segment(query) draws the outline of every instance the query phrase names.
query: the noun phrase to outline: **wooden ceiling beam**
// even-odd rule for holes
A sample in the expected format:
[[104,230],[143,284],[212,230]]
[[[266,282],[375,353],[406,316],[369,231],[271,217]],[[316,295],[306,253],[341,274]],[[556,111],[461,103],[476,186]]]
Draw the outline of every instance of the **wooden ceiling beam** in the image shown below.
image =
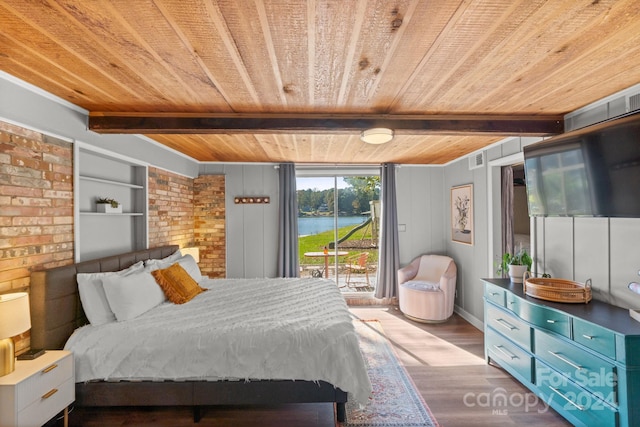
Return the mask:
[[236,114],[232,115],[177,113],[100,113],[90,113],[89,120],[89,129],[98,133],[113,134],[249,134],[269,133],[314,134],[343,134],[356,132],[375,127],[384,127],[393,129],[397,135],[443,134],[514,135],[543,136],[558,134],[564,132],[564,118],[560,115],[364,115],[338,115],[262,114],[256,115]]

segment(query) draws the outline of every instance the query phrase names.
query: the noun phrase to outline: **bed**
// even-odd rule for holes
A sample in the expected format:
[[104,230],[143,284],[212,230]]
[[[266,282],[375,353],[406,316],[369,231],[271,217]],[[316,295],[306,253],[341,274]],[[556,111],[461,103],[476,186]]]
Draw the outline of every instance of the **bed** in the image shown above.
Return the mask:
[[[198,282],[206,290],[189,302],[181,305],[166,302],[130,320],[108,323],[103,325],[89,324],[81,302],[76,276],[80,273],[116,272],[152,260],[166,259],[179,249],[176,245],[153,248],[31,273],[31,348],[66,349],[73,350],[76,367],[76,406],[192,406],[194,411],[194,421],[198,422],[202,406],[334,402],[338,422],[346,419],[345,405],[348,397],[365,404],[371,389],[348,310],[337,288],[328,286],[324,279],[204,279]],[[167,356],[167,348],[154,350],[151,335],[162,336],[158,341],[178,352],[178,356]],[[151,325],[166,320],[160,332],[149,332]],[[186,322],[181,316],[188,311],[195,313]],[[320,366],[317,372],[308,371],[308,366]],[[148,359],[153,352],[160,355],[158,360]],[[170,365],[169,358],[184,362]],[[210,316],[214,319],[208,325],[204,319]],[[132,338],[123,341],[118,334]],[[322,364],[322,357],[331,362]],[[277,307],[269,313],[268,306]],[[125,341],[136,344],[127,347]],[[246,331],[259,332],[253,336]]]

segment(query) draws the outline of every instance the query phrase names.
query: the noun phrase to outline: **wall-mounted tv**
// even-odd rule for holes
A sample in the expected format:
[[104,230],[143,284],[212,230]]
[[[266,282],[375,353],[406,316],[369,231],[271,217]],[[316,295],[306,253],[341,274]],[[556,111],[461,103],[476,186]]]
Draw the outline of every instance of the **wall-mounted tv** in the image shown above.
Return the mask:
[[614,217],[640,217],[640,113],[606,122],[557,136],[541,142],[524,147],[525,175],[529,213],[532,216],[591,216]]

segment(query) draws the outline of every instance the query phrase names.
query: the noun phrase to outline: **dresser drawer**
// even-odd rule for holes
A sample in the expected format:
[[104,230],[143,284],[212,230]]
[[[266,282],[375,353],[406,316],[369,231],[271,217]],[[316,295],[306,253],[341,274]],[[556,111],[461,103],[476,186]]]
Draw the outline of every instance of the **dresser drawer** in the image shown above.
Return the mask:
[[70,353],[67,356],[43,367],[40,371],[21,382],[17,387],[17,409],[19,411],[37,401],[41,400],[41,396],[45,395],[53,389],[56,389],[67,380],[73,377],[73,359]]
[[44,424],[61,411],[60,408],[64,408],[71,404],[75,398],[75,383],[71,377],[64,382],[49,390],[38,398],[25,408],[19,411],[18,416],[18,425],[23,426],[39,426]]
[[499,309],[494,306],[488,305],[486,312],[486,321],[488,325],[511,340],[515,341],[523,348],[531,352],[531,329],[526,323],[504,310]]
[[540,328],[548,330],[570,338],[571,334],[571,321],[569,316],[563,313],[523,301],[519,306],[517,314],[523,319]]
[[573,336],[575,341],[603,355],[612,359],[616,358],[615,334],[611,331],[589,322],[586,322],[580,319],[575,318],[573,321]]
[[[590,392],[577,385],[541,362],[536,360],[536,384],[545,396],[544,400],[560,413],[572,421],[576,425],[580,423],[586,426],[611,427],[617,426],[618,413],[616,408],[611,406],[604,401],[596,394]],[[550,371],[552,374],[541,376],[537,375],[537,371]],[[571,420],[572,416],[575,420]]]
[[485,282],[485,288],[484,295],[487,300],[492,302],[497,305],[504,307],[505,305],[505,299],[506,291],[499,287]]
[[506,296],[505,300],[506,302],[505,307],[514,313],[518,316],[520,316],[521,310],[521,305],[523,304],[527,304],[529,303],[523,301],[518,297],[510,293],[507,293]]
[[[614,365],[576,346],[570,342],[566,342],[536,330],[534,334],[534,347],[536,356],[554,369],[568,377],[578,385],[602,397],[613,404],[617,404],[617,373]],[[536,370],[536,378],[548,376],[551,372],[540,371]]]
[[521,381],[523,379],[532,383],[533,357],[528,353],[511,341],[497,333],[491,329],[487,329],[485,339],[487,355],[501,366],[514,375],[519,376]]

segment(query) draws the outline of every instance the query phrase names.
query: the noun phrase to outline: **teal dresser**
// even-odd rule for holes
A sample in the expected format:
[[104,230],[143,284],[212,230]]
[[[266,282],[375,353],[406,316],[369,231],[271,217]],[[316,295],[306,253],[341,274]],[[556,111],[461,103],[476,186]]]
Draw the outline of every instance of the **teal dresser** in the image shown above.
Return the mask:
[[487,360],[502,367],[572,423],[578,426],[640,426],[640,323],[630,318],[628,310],[593,300],[587,304],[569,304],[549,302],[524,295],[522,284],[515,284],[506,279],[484,279],[484,309],[485,355]]

